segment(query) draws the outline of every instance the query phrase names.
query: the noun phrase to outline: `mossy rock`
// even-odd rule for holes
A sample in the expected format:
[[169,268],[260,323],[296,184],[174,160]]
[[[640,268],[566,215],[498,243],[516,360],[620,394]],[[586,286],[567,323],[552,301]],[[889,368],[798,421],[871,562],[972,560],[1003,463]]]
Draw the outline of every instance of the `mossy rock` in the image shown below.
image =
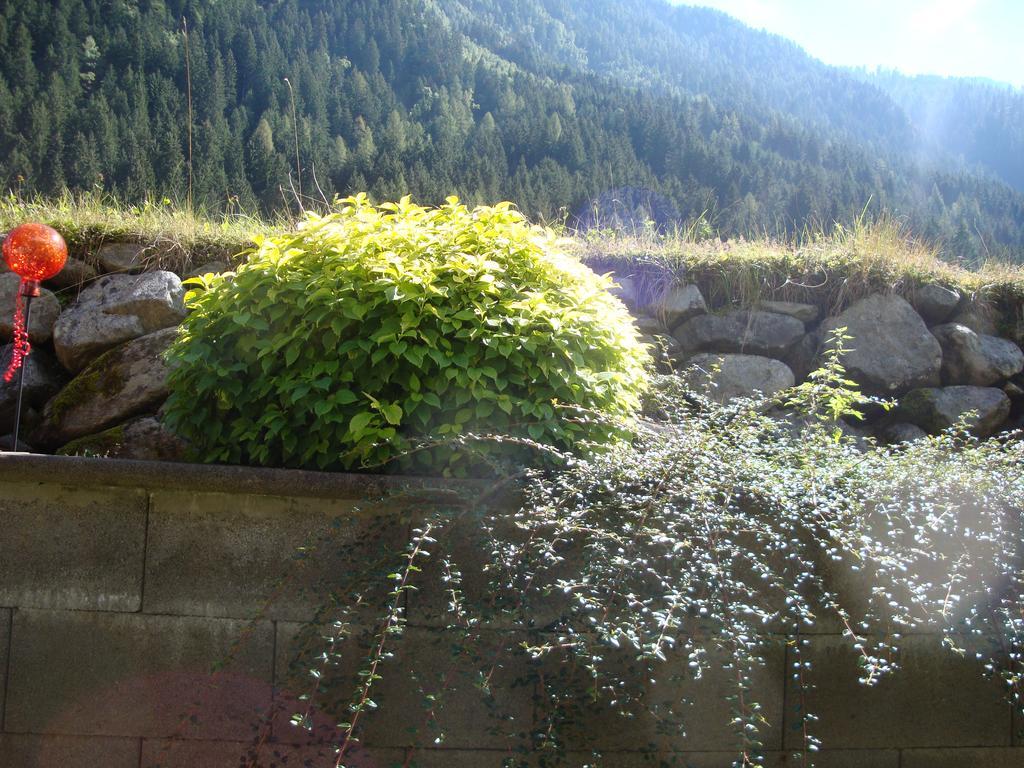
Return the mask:
[[32,442],[42,447],[55,448],[82,437],[96,434],[139,415],[157,410],[168,395],[167,368],[163,355],[177,333],[177,328],[168,328],[128,342],[100,356],[77,376],[46,405],[43,412],[43,422],[33,435]]
[[911,391],[900,401],[899,412],[901,419],[932,433],[937,433],[952,427],[963,419],[970,431],[981,438],[992,434],[1006,421],[1010,411],[1010,401],[1004,392],[998,388],[969,386],[952,386],[940,388],[922,388]]
[[91,435],[71,441],[57,451],[58,455],[93,456],[128,459],[170,461],[181,461],[185,458],[187,446],[185,442],[165,429],[158,419],[152,416],[145,416]]

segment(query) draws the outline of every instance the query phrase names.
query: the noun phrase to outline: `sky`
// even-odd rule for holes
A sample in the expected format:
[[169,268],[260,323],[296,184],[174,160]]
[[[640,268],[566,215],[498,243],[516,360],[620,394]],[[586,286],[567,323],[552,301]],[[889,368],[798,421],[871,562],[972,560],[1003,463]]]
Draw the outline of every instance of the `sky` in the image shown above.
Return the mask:
[[765,29],[793,40],[812,55],[829,64],[900,70],[905,73],[985,77],[1023,87],[1024,83],[1024,0],[671,0],[679,4],[708,6],[724,11],[753,27]]

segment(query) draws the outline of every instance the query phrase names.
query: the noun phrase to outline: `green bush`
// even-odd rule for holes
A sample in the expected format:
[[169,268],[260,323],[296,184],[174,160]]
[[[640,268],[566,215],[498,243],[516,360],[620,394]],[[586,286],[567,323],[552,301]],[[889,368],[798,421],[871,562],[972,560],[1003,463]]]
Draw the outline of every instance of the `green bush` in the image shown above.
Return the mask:
[[[427,441],[448,442],[476,432],[508,435],[570,449],[583,442],[607,440],[635,412],[645,380],[646,353],[622,304],[605,290],[610,282],[559,251],[551,232],[532,226],[506,204],[469,210],[454,198],[435,210],[413,205],[408,199],[374,207],[362,196],[345,200],[327,216],[309,215],[295,232],[262,239],[236,272],[193,279],[188,299],[192,310],[169,354],[173,367],[165,421],[193,444],[198,458],[208,461],[328,469],[380,465]],[[449,463],[451,454],[428,450],[416,455],[435,470]]]

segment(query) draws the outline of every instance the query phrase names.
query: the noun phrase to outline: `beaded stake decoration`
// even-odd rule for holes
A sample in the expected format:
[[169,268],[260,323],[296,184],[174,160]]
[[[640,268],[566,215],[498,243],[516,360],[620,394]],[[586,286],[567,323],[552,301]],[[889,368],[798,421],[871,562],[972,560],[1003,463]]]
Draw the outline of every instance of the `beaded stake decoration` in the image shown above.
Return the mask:
[[29,300],[40,295],[39,283],[56,275],[63,267],[67,259],[67,246],[61,235],[51,227],[37,223],[28,223],[18,227],[9,233],[3,244],[3,257],[9,268],[21,278],[15,306],[13,352],[9,365],[3,376],[4,382],[10,382],[31,350],[28,338]]

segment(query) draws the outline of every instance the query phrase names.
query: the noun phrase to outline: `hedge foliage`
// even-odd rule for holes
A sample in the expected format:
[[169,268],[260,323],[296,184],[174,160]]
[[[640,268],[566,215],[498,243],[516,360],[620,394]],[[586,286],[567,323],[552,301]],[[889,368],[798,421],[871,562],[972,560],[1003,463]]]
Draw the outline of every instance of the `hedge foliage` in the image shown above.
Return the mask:
[[[646,378],[647,354],[623,305],[606,291],[610,282],[559,251],[553,233],[530,225],[508,204],[469,210],[452,197],[441,208],[424,208],[404,200],[373,207],[363,195],[344,200],[328,216],[309,214],[294,232],[261,239],[236,271],[193,279],[187,299],[192,310],[170,352],[172,394],[166,408],[166,423],[190,441],[202,461],[339,470],[380,465],[427,441],[448,441],[476,432],[507,435],[566,448],[608,439],[636,411]],[[451,455],[424,450],[418,458],[431,469],[448,468]]]

